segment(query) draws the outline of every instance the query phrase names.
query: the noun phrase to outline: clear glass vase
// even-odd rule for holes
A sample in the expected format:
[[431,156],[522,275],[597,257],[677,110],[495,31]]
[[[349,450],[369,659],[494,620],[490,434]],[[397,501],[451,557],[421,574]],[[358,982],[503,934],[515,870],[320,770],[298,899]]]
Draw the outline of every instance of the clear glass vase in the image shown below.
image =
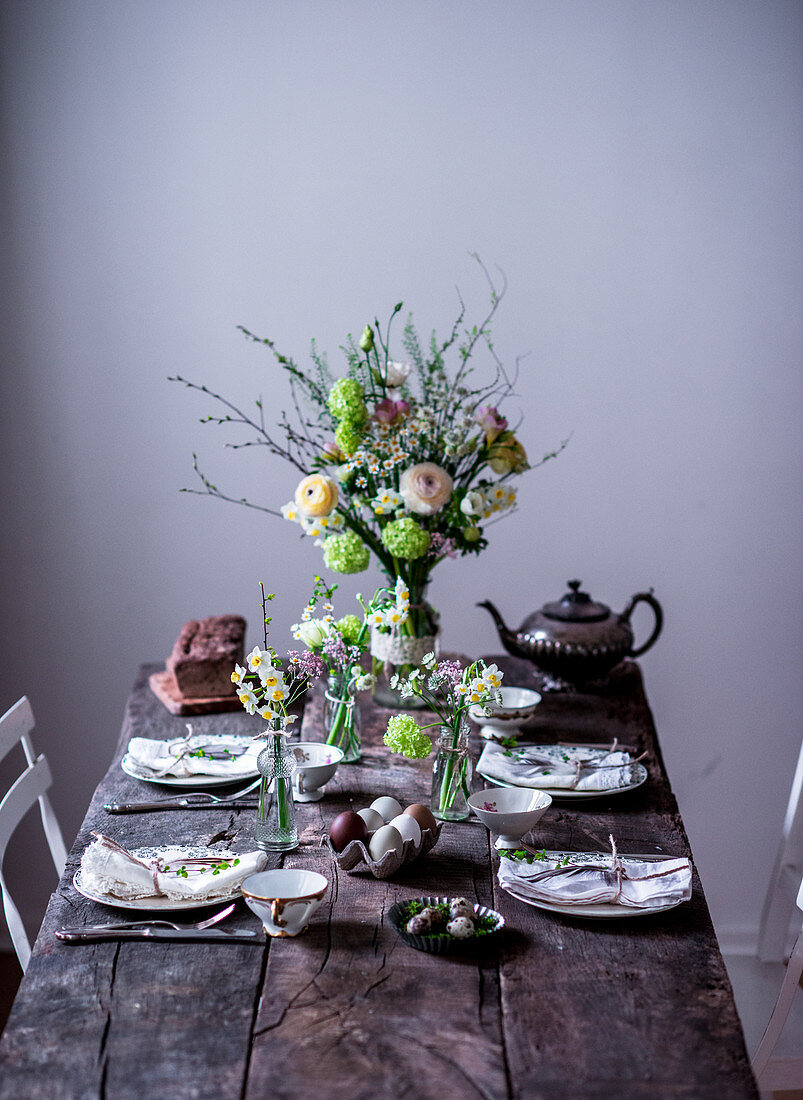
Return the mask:
[[324,698],[324,728],[326,735],[326,744],[333,745],[343,750],[344,754],[341,763],[352,763],[358,761],[361,755],[361,712],[355,696],[354,689],[339,684],[334,678],[330,678],[329,685]]
[[406,679],[414,669],[419,667],[424,656],[432,651],[438,657],[440,645],[439,616],[435,609],[422,598],[419,603],[411,603],[409,617],[401,627],[387,632],[372,627],[370,651],[372,658],[372,670],[376,678],[373,694],[375,702],[382,706],[399,710],[420,709],[426,707],[426,702],[418,696],[404,698],[399,691],[389,686],[394,674]]
[[273,729],[268,735],[267,746],[257,757],[257,765],[262,777],[259,789],[259,798],[254,836],[257,847],[265,851],[286,851],[298,847],[298,836],[292,790],[292,777],[296,767],[296,757],[289,745],[287,737]]
[[469,729],[467,721],[463,716],[457,729],[444,725],[440,725],[433,767],[431,801],[431,810],[436,818],[447,821],[460,821],[469,818],[468,798],[473,771],[472,761],[469,752]]

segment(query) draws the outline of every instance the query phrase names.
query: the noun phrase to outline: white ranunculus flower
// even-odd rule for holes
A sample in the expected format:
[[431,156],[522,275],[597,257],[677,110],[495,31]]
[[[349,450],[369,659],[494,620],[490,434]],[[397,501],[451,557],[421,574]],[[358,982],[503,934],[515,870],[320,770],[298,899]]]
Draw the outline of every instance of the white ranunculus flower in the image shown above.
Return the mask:
[[439,511],[449,500],[453,487],[453,480],[447,472],[435,463],[428,462],[415,465],[404,471],[400,478],[400,491],[406,507],[412,512],[421,515],[432,515]]
[[464,497],[460,504],[460,509],[464,514],[469,516],[482,514],[485,504],[484,494],[479,490],[470,490]]
[[323,620],[317,619],[313,619],[300,625],[298,629],[301,639],[308,648],[312,649],[321,647],[328,636],[329,631],[327,625]]
[[386,386],[390,389],[395,389],[401,386],[406,381],[411,369],[410,365],[396,362],[389,360],[381,370],[382,376]]

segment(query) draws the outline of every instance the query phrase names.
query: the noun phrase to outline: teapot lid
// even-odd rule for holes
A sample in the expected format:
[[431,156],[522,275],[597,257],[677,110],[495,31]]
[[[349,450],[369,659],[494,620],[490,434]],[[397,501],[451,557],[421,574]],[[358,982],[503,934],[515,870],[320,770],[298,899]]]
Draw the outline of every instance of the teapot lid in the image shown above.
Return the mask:
[[572,580],[567,583],[570,591],[565,594],[560,601],[546,604],[542,610],[543,614],[550,618],[563,621],[580,622],[592,622],[604,620],[610,616],[610,610],[606,605],[593,601],[588,593],[580,591],[581,580]]

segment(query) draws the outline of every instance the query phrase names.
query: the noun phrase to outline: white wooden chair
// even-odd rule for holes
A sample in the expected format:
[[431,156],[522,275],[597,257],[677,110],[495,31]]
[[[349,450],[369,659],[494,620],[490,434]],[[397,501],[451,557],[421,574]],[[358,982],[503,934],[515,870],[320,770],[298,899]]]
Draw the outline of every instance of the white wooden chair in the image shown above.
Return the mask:
[[22,819],[38,800],[44,830],[58,877],[63,873],[67,854],[61,831],[46,792],[53,782],[48,762],[43,754],[35,755],[28,735],[35,725],[32,709],[27,697],[23,696],[0,719],[0,761],[19,743],[22,747],[27,764],[26,768],[10,787],[0,802],[0,887],[6,921],[21,967],[25,972],[31,953],[31,947],[20,914],[10,895],[3,873],[3,863],[8,843]]
[[[803,970],[803,929],[799,934],[788,963],[781,989],[766,1030],[753,1058],[752,1066],[760,1092],[765,1094],[803,1089],[803,1057],[773,1057],[774,1050],[790,1012],[796,995],[799,989]],[[803,881],[801,881],[796,901],[797,906],[803,911]]]
[[786,958],[791,918],[794,912],[795,898],[803,873],[803,743],[801,748],[792,785],[783,826],[783,831],[762,913],[757,955],[761,961],[781,961]]

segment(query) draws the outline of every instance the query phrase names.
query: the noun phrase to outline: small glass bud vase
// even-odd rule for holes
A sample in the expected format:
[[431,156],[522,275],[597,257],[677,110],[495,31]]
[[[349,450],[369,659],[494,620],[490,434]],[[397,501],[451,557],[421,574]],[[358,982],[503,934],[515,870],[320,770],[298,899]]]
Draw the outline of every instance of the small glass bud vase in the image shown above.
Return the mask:
[[447,821],[465,821],[469,816],[468,798],[473,771],[473,767],[469,752],[469,728],[466,719],[462,716],[458,730],[446,725],[440,725],[433,768],[431,808],[435,818]]
[[259,789],[259,799],[254,837],[257,847],[264,851],[286,851],[298,847],[298,835],[292,791],[292,776],[296,767],[296,756],[289,746],[287,737],[278,731],[279,724],[275,722],[274,727],[269,733],[266,747],[257,757],[257,765],[262,777]]
[[345,686],[332,676],[324,698],[324,727],[326,734],[326,744],[333,745],[343,750],[344,754],[341,763],[352,763],[358,761],[361,755],[361,714],[353,686]]

